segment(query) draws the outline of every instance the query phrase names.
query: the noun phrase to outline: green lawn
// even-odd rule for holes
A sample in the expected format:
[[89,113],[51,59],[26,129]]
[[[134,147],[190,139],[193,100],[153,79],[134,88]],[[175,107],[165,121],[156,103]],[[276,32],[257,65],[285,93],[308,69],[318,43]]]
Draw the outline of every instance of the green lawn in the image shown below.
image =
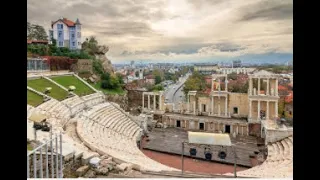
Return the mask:
[[126,92],[120,88],[116,89],[105,89],[101,88],[101,82],[97,82],[96,84],[90,83],[94,88],[103,92],[107,94],[115,95],[114,94],[124,95]]
[[35,107],[39,105],[43,102],[43,97],[29,90],[27,90],[27,104],[31,105]]
[[75,86],[76,88],[74,92],[76,94],[79,96],[83,96],[94,93],[94,91],[89,87],[77,78],[73,76],[59,76],[51,78],[53,80],[59,84],[60,84],[68,89],[70,85],[71,86]]
[[58,100],[62,100],[66,98],[68,94],[68,92],[62,89],[58,86],[45,79],[41,78],[40,79],[36,79],[28,80],[27,83],[28,86],[38,91],[43,93],[47,87],[51,87],[52,88],[50,94],[48,95]]

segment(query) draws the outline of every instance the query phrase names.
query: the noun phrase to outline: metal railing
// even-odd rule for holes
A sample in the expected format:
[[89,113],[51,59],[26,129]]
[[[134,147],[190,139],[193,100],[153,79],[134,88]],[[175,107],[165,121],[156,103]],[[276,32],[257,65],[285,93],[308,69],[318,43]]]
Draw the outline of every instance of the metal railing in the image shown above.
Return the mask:
[[[51,134],[51,138],[44,143],[37,147],[31,151],[27,152],[27,178],[63,178],[63,168],[62,145],[62,135],[61,133],[53,136]],[[58,147],[58,143],[60,144]]]

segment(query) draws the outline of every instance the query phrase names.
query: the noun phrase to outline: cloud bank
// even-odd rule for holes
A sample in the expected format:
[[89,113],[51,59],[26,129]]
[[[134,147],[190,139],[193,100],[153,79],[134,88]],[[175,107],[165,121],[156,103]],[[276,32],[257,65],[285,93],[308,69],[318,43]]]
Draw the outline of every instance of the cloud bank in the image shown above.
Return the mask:
[[185,0],[71,0],[67,1],[61,0],[27,0],[27,18],[29,22],[43,25],[46,29],[50,29],[50,23],[60,17],[65,17],[72,20],[78,18],[82,24],[82,33],[84,37],[96,36],[100,44],[107,44],[111,48],[107,55],[113,62],[119,62],[139,59],[151,61],[196,60],[239,57],[247,55],[280,54],[292,54],[293,38],[293,10],[292,0]]

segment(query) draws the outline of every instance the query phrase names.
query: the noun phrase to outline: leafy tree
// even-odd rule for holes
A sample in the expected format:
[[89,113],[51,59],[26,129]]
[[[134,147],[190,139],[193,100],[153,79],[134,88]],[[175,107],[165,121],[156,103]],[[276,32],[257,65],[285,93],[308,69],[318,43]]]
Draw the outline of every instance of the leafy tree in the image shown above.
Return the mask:
[[110,79],[110,74],[107,72],[101,75],[101,80],[104,80],[109,81]]
[[98,53],[98,42],[94,36],[90,36],[92,37],[87,38],[85,42],[82,43],[82,50],[92,56],[94,56],[97,51]]
[[111,89],[116,89],[120,87],[120,84],[118,78],[115,76],[110,76],[110,82],[109,80],[110,88]]
[[101,75],[105,73],[104,69],[100,60],[93,60],[93,70],[96,74]]
[[47,40],[48,36],[46,33],[45,29],[41,26],[36,24],[32,24],[28,22],[27,23],[27,38],[33,40]]
[[237,74],[233,72],[234,73],[230,73],[228,76],[228,79],[235,80],[237,79]]
[[161,83],[161,78],[158,74],[156,77],[155,75],[155,84],[157,84]]
[[153,88],[153,91],[159,91],[164,90],[164,87],[162,85],[158,84],[159,85],[155,85]]
[[106,89],[110,88],[109,87],[109,81],[105,80],[102,80],[101,83],[101,88]]
[[120,73],[116,73],[117,78],[119,83],[122,84],[124,84],[123,78],[121,74]]
[[205,81],[204,76],[200,74],[201,73],[195,71],[187,80],[184,85],[183,90],[183,91],[186,97],[189,91],[203,91],[205,89],[206,85]]

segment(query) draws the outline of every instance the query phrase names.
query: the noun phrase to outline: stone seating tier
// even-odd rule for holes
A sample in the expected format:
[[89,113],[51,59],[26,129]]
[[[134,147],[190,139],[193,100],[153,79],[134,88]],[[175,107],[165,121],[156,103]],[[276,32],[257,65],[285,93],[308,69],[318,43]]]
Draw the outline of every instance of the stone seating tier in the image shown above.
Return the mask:
[[[262,164],[254,167],[247,170],[238,172],[238,176],[251,177],[256,177],[275,178],[279,178],[292,177],[293,173],[293,165],[292,142],[290,145],[290,141],[291,143],[293,139],[291,136],[280,141],[270,144],[267,145],[268,149],[268,153],[267,160]],[[229,173],[225,175],[232,175]]]
[[137,134],[142,129],[130,119],[126,116],[120,111],[111,105],[106,105],[101,109],[93,107],[87,114],[89,118],[83,118],[78,121],[77,130],[80,137],[90,148],[100,152],[106,153],[114,157],[130,163],[138,165],[144,169],[152,170],[156,171],[165,170],[175,170],[152,160],[147,157],[138,149],[137,144],[135,139]]

